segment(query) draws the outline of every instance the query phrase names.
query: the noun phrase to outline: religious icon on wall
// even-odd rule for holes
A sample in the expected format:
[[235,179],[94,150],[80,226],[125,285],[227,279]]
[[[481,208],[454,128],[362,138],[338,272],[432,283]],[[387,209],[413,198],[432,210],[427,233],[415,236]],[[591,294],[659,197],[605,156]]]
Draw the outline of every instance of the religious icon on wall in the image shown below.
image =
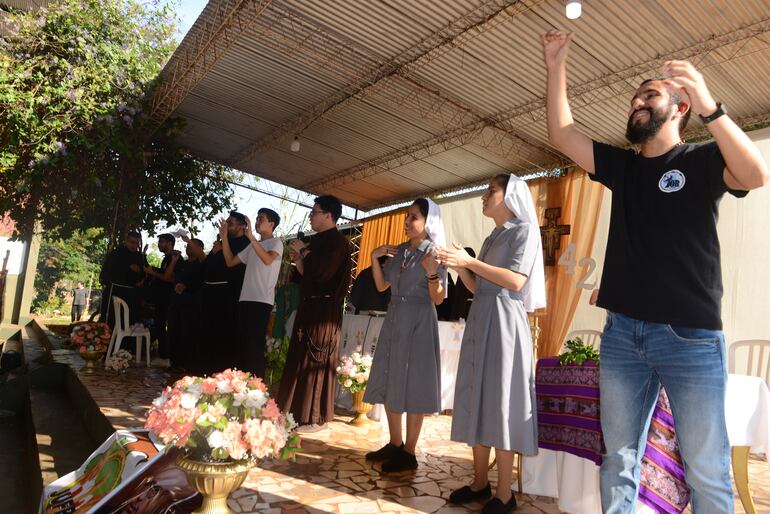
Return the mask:
[[556,252],[560,247],[560,243],[561,235],[570,235],[570,225],[559,225],[558,220],[561,215],[561,208],[549,208],[545,210],[544,217],[546,221],[544,226],[540,226],[544,256],[544,265],[548,266],[552,266],[556,265]]

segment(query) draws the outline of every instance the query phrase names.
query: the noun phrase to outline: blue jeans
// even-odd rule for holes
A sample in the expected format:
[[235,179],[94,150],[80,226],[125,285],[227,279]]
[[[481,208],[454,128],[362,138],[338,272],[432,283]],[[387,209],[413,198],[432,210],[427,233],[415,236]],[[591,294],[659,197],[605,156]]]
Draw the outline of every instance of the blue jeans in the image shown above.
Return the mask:
[[666,389],[675,420],[676,433],[685,469],[686,480],[692,491],[693,514],[729,514],[734,512],[730,470],[730,458],[724,411],[724,402],[727,373],[724,336],[721,331],[687,328],[641,321],[609,311],[601,344],[601,373],[600,377],[601,419],[606,451],[601,468],[601,496],[603,512],[607,514],[634,513],[640,475],[640,463],[644,453],[646,438],[660,385]]

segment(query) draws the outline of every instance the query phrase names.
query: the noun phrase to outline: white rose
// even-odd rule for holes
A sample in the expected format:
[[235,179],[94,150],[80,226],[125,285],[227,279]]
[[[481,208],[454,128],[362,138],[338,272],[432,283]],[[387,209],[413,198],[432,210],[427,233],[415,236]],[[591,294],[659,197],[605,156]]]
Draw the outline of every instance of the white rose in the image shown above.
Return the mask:
[[356,376],[356,379],[357,383],[361,384],[362,383],[366,380],[363,374],[360,374]]
[[233,406],[238,407],[240,407],[243,403],[247,396],[245,392],[241,392],[243,393],[233,393]]
[[368,355],[367,355],[363,357],[362,362],[365,366],[370,367],[372,364],[372,357]]
[[245,403],[245,407],[251,409],[261,409],[267,401],[267,397],[262,391],[253,389],[248,391],[247,396]]
[[344,387],[348,388],[352,386],[352,380],[348,379],[343,383]]
[[187,392],[198,396],[199,397],[202,393],[202,382],[197,382],[188,386],[186,389]]
[[224,380],[221,380],[217,382],[217,392],[221,394],[227,394],[232,392],[232,387],[231,387],[229,382]]
[[224,446],[224,436],[223,431],[215,430],[208,436],[207,441],[210,448],[219,448]]
[[190,393],[184,393],[181,398],[180,404],[182,408],[189,409],[193,409],[196,405],[200,397],[201,396]]
[[156,407],[160,407],[166,403],[168,399],[166,395],[164,394],[160,396],[153,400],[152,404]]
[[354,354],[353,360],[355,364],[360,364],[362,359],[361,360],[361,356],[358,354]]

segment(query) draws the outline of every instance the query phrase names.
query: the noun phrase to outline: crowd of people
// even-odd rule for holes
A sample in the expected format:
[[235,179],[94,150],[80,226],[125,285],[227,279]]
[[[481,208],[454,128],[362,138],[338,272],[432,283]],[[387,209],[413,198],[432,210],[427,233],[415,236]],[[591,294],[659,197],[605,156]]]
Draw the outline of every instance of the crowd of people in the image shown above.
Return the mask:
[[[626,136],[637,152],[595,142],[577,130],[567,99],[566,61],[572,35],[554,31],[541,37],[547,74],[547,119],[550,142],[613,193],[610,231],[598,305],[609,311],[601,347],[601,415],[606,451],[601,470],[603,512],[631,513],[637,493],[642,447],[659,386],[667,387],[695,513],[733,512],[724,412],[725,352],[719,309],[722,290],[716,222],[718,201],[725,192],[738,197],[768,181],[768,168],[752,143],[711,96],[699,72],[688,62],[673,61],[664,64],[665,77],[644,81],[631,99]],[[545,306],[546,295],[541,238],[534,203],[525,182],[513,175],[497,175],[482,196],[482,213],[496,224],[477,254],[445,238],[439,206],[427,198],[417,198],[405,213],[404,232],[408,241],[398,246],[380,246],[372,252],[372,266],[358,278],[374,287],[355,287],[350,298],[358,311],[386,311],[364,400],[386,406],[389,443],[366,454],[366,460],[381,461],[383,473],[417,468],[416,451],[424,416],[439,411],[441,386],[438,326],[441,304],[451,303],[450,315],[466,320],[456,383],[451,438],[473,447],[474,481],[452,493],[449,500],[458,504],[489,498],[483,513],[510,513],[517,505],[511,490],[513,453],[537,454],[537,424],[532,345],[527,313]],[[205,256],[201,240],[188,239],[185,260],[174,249],[174,236],[160,235],[159,246],[165,257],[159,268],[147,267],[139,250],[139,234],[133,233],[109,256],[103,273],[105,317],[110,317],[110,296],[124,297],[137,313],[138,285],[151,278],[147,292],[155,301],[155,328],[162,357],[170,357],[172,364],[203,373],[234,366],[261,375],[265,369],[265,335],[284,247],[273,234],[281,219],[271,209],[260,209],[255,223],[235,211],[220,227],[221,241]],[[299,285],[298,307],[277,398],[281,409],[291,412],[304,432],[323,430],[332,418],[339,336],[352,263],[350,242],[335,228],[342,206],[334,196],[317,197],[309,217],[314,236],[292,241],[288,248]],[[684,144],[680,136],[692,111],[699,115],[715,139],[704,145]],[[488,477],[490,448],[494,446],[499,472],[494,495]],[[456,301],[446,302],[450,289],[449,269],[458,275]]]

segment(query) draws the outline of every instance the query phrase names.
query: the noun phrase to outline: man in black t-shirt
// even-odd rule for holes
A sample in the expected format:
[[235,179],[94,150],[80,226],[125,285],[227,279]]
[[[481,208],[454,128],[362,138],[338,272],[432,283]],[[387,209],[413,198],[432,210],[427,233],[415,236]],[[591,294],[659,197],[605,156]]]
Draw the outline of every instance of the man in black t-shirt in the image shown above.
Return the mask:
[[[550,142],[612,192],[611,219],[598,305],[609,311],[601,346],[601,418],[606,450],[601,469],[602,512],[614,514],[634,512],[641,460],[651,415],[661,385],[666,389],[675,418],[677,438],[685,465],[687,482],[692,490],[693,513],[733,513],[729,450],[724,413],[724,397],[726,381],[725,345],[720,314],[722,287],[719,243],[716,229],[719,201],[725,192],[740,197],[768,182],[770,173],[757,148],[712,97],[701,74],[687,61],[668,61],[663,66],[664,77],[643,82],[631,100],[625,137],[639,148],[639,153],[595,142],[579,132],[571,116],[566,89],[566,59],[572,34],[550,32],[541,38],[547,72],[547,116]],[[699,115],[715,140],[702,145],[683,144],[681,134],[692,110]]]

